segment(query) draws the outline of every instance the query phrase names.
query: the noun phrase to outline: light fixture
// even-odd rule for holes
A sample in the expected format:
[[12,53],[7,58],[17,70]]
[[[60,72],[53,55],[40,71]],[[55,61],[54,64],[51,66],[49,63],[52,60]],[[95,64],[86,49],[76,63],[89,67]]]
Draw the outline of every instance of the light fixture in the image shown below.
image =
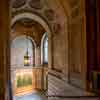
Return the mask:
[[27,41],[26,45],[27,43],[27,48],[26,52],[24,56],[24,66],[30,66],[30,58],[28,48],[28,36],[26,36],[26,43]]

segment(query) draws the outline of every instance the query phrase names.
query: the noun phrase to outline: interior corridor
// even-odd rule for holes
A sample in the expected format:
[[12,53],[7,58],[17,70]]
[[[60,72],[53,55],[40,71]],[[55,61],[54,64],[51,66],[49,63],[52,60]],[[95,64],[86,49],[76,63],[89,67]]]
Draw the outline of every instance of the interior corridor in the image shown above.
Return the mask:
[[0,100],[100,100],[100,41],[100,0],[0,0],[0,44],[1,42],[0,49]]

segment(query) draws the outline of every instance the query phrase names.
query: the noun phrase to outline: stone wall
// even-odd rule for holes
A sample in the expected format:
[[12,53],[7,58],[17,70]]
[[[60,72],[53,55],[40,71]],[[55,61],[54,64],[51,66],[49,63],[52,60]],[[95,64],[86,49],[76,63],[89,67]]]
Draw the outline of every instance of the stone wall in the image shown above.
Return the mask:
[[66,28],[67,24],[67,17],[64,12],[64,10],[60,4],[60,3],[56,1],[58,0],[51,0],[49,4],[52,5],[52,9],[53,7],[56,15],[56,21],[55,25],[56,26],[52,25],[53,30],[52,35],[52,66],[53,70],[55,70],[59,72],[63,72],[61,73],[65,74],[67,73],[63,71],[65,71],[67,66],[65,65],[68,65],[68,58],[67,60],[68,56],[67,58],[68,54],[67,55],[68,51],[69,50],[65,50],[68,49],[68,41],[66,41],[66,39],[68,35],[67,30],[67,26]]
[[[70,18],[69,29],[69,59],[70,69],[69,67],[70,71],[70,79],[72,82],[73,83],[78,86],[82,88],[85,88],[85,84],[86,78],[85,80],[86,70],[86,66],[87,68],[86,61],[86,38],[85,23],[84,25],[85,21],[85,12],[84,14],[85,9],[84,0],[69,0],[69,4],[71,8]],[[76,82],[79,80],[81,82]]]

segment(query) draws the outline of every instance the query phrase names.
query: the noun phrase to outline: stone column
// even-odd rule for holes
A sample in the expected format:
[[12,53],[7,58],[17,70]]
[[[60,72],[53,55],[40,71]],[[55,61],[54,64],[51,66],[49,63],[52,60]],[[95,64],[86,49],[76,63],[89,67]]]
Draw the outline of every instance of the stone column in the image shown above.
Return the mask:
[[33,68],[35,65],[35,47],[33,47]]
[[53,57],[52,54],[53,56],[52,43],[52,37],[51,33],[49,33],[48,38],[48,65],[49,69],[52,69],[53,65],[52,67]]
[[12,100],[11,91],[9,90],[11,90],[10,75],[10,69],[9,71],[10,67],[10,60],[9,62],[10,58],[10,51],[9,40],[10,26],[10,22],[9,22],[10,20],[9,15],[10,11],[9,10],[9,2],[11,1],[7,0],[1,0],[0,3],[0,100]]
[[12,94],[14,95],[15,94],[16,86],[15,81],[16,83],[16,70],[14,69],[9,70],[11,71],[11,82]]
[[35,66],[37,66],[37,67],[41,65],[41,47],[39,46],[38,45],[35,49]]

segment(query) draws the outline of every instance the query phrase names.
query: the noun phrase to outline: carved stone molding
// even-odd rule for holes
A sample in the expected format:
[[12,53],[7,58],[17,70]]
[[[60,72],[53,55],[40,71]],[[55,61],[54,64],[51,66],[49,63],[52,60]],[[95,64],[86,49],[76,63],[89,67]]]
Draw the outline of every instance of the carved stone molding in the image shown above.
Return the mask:
[[40,0],[31,0],[29,3],[30,7],[36,9],[42,9],[43,6]]
[[25,6],[26,0],[15,0],[13,1],[12,2],[12,8],[19,8],[23,6],[24,4]]
[[24,19],[20,20],[20,24],[25,27],[31,27],[35,25],[36,24],[33,20],[26,18],[22,18]]

